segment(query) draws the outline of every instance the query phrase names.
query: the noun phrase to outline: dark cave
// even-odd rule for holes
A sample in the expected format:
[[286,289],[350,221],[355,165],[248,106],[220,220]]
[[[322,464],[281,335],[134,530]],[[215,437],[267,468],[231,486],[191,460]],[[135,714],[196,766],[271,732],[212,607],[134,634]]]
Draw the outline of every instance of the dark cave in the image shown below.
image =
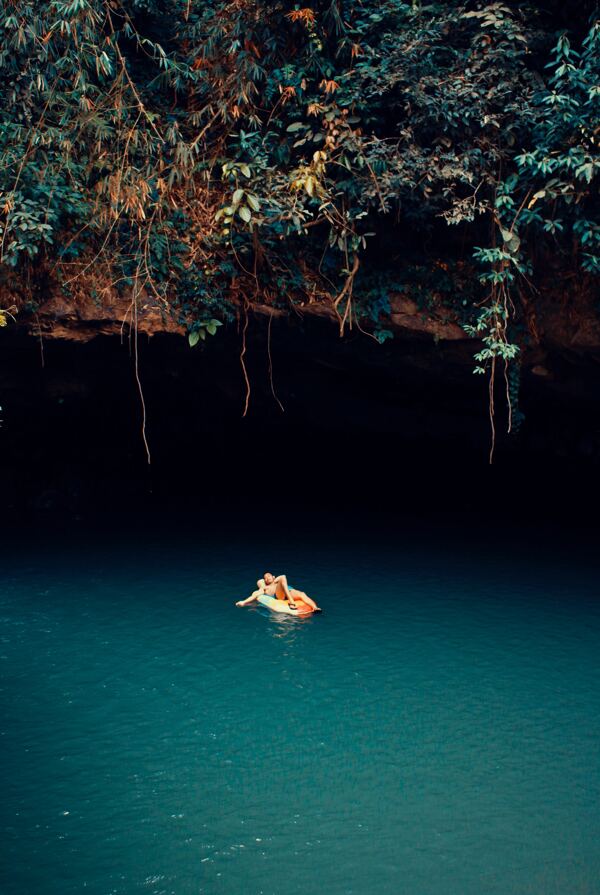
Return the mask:
[[246,386],[240,361],[241,333],[234,327],[223,328],[215,338],[192,350],[180,336],[140,337],[138,366],[146,412],[146,434],[152,458],[148,464],[142,436],[142,404],[136,381],[133,347],[115,337],[99,337],[87,343],[35,339],[12,332],[2,333],[0,393],[4,520],[25,514],[77,516],[104,511],[174,506],[198,512],[223,505],[269,507],[279,503],[302,508],[360,506],[409,514],[452,513],[514,516],[523,512],[560,519],[592,518],[600,455],[600,366],[591,360],[557,353],[543,368],[523,373],[518,406],[525,416],[518,432],[507,435],[502,388],[496,390],[496,443],[493,465],[489,465],[490,433],[486,379],[472,374],[472,346],[465,341],[436,343],[429,338],[396,338],[381,346],[358,332],[340,340],[329,322],[288,319],[274,321],[270,335],[264,320],[251,321],[245,358],[251,392],[245,417]]

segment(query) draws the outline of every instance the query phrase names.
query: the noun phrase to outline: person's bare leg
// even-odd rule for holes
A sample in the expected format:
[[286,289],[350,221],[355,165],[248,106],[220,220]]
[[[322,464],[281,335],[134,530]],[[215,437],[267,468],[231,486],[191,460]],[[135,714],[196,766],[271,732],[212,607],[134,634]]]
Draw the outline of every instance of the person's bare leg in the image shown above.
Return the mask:
[[320,609],[314,601],[304,592],[292,588],[290,592],[293,598],[302,600],[306,604],[311,607],[316,611],[320,611]]
[[252,593],[250,597],[244,600],[236,602],[236,606],[245,606],[257,599],[263,592],[259,590],[257,590]]
[[297,608],[293,597],[288,586],[287,579],[286,575],[281,575],[279,581],[283,590],[292,609],[296,609]]

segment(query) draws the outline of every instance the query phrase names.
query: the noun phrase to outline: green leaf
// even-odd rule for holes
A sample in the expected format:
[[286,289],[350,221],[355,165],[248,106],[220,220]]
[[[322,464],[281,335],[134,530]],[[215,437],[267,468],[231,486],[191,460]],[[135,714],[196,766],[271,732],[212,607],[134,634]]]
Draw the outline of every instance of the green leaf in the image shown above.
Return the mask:
[[520,238],[509,230],[502,228],[501,229],[502,236],[507,249],[511,253],[515,253],[519,250],[520,246]]
[[251,222],[252,215],[251,210],[246,206],[244,205],[239,207],[238,212],[239,216],[247,223]]
[[234,206],[240,205],[239,204],[244,195],[245,190],[241,189],[236,189],[234,193],[232,199]]
[[300,130],[304,128],[305,126],[306,125],[302,122],[295,122],[291,124],[286,128],[286,132],[292,133]]
[[260,202],[258,198],[254,195],[249,193],[246,197],[246,202],[254,212],[259,212],[260,208]]
[[188,336],[188,340],[189,344],[192,348],[196,346],[198,342],[200,337],[200,333],[196,330],[197,331],[190,332]]

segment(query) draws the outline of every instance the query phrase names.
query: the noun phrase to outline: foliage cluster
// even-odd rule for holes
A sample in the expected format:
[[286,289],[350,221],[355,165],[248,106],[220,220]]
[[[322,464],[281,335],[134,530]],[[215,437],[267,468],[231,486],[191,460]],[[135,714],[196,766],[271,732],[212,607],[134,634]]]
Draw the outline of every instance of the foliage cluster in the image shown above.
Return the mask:
[[523,290],[535,288],[536,262],[551,253],[590,276],[600,273],[600,231],[597,197],[600,84],[600,21],[583,1],[565,22],[561,5],[473,0],[428,3],[417,0],[313,0],[308,6],[285,0],[8,0],[0,11],[0,171],[0,235],[3,279],[12,303],[28,284],[41,282],[54,288],[96,290],[100,301],[114,289],[128,289],[134,304],[148,296],[186,322],[195,342],[216,330],[216,323],[258,302],[269,304],[328,302],[337,314],[341,330],[355,322],[373,330],[381,342],[388,337],[389,296],[398,288],[431,296],[415,271],[473,265],[470,290],[443,290],[444,300],[482,341],[477,370],[494,370],[519,354],[510,330]]

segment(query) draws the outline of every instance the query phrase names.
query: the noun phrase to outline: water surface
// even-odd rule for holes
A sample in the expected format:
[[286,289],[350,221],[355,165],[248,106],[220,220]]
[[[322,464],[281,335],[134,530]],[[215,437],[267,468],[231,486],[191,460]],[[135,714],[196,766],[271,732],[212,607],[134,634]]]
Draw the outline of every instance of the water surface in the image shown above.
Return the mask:
[[[301,895],[571,895],[600,893],[600,616],[596,572],[584,563],[556,559],[539,549],[482,549],[438,530],[427,536],[377,538],[349,524],[347,533],[306,528],[295,540],[257,524],[250,530],[232,519],[218,532],[190,535],[179,531],[38,540],[6,556],[1,583],[1,686],[2,850],[0,886],[3,895],[128,895],[132,894]],[[275,617],[263,608],[237,609],[234,600],[247,595],[264,566],[287,571],[291,581],[315,594],[327,611],[307,620]]]

